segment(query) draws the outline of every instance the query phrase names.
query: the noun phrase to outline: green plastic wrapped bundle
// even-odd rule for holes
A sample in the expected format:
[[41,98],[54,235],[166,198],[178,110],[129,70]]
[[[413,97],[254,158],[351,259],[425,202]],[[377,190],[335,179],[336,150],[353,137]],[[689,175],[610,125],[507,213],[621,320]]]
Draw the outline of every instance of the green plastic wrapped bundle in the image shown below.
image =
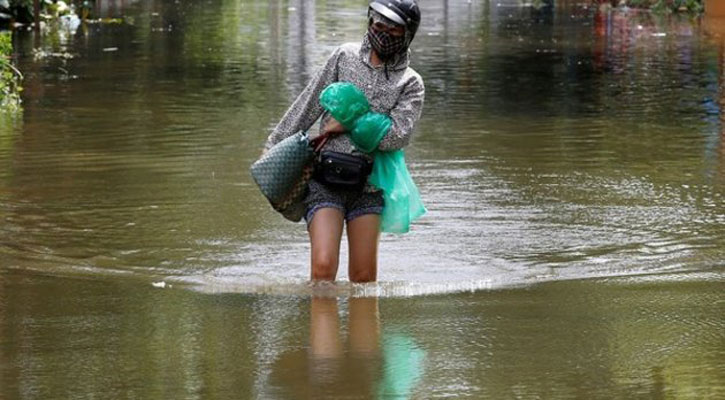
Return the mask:
[[403,150],[389,151],[376,150],[379,144],[392,126],[392,120],[386,115],[369,111],[369,104],[363,93],[351,83],[339,82],[329,85],[320,96],[321,105],[348,130],[351,139],[357,148],[364,152],[372,154],[374,158],[373,170],[368,179],[369,183],[383,191],[384,205],[381,221],[381,231],[393,233],[408,233],[411,223],[426,212],[418,190],[407,169]]
[[354,84],[347,82],[337,82],[327,86],[320,95],[320,105],[326,110],[349,131],[353,129],[356,120],[370,110],[370,106],[363,92],[358,89]]
[[350,134],[351,138],[358,149],[367,153],[372,153],[376,150],[379,143],[391,127],[391,119],[386,115],[378,113],[368,112],[357,119],[354,127]]

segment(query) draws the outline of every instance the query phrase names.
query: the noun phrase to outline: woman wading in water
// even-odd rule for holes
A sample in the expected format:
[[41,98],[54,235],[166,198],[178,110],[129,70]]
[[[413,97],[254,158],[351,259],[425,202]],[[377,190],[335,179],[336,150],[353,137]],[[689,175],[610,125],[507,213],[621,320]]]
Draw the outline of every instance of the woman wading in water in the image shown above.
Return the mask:
[[[366,95],[372,111],[390,116],[392,125],[378,145],[378,150],[389,151],[400,149],[408,144],[414,127],[421,114],[424,98],[424,86],[421,76],[409,66],[409,46],[420,24],[420,12],[415,0],[375,0],[368,5],[368,29],[362,43],[346,43],[337,48],[290,107],[268,138],[265,150],[299,131],[308,131],[321,116],[320,134],[329,134],[329,138],[322,150],[352,155],[372,163],[373,157],[357,150],[343,126],[321,107],[319,99],[323,89],[335,82],[351,82]],[[312,177],[304,202],[307,211],[305,216],[311,244],[311,279],[316,280],[334,281],[337,273],[342,232],[346,221],[349,247],[349,279],[353,282],[371,282],[377,280],[377,255],[383,199],[382,192],[365,181],[367,177],[362,177],[360,186],[350,187],[335,186],[318,177]]]

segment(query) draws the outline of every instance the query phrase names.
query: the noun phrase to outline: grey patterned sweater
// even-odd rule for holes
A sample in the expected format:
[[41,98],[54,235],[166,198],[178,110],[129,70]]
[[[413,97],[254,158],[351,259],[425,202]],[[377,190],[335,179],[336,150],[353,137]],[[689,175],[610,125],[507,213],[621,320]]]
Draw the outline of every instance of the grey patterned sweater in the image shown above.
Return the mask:
[[[377,148],[384,151],[400,149],[408,144],[415,125],[421,114],[424,100],[424,85],[421,76],[409,66],[409,54],[400,55],[387,64],[387,77],[384,66],[374,67],[370,62],[371,47],[366,35],[361,44],[347,43],[337,48],[296,99],[269,136],[265,145],[266,149],[301,130],[308,131],[321,116],[320,128],[324,125],[331,116],[320,106],[319,97],[323,89],[333,82],[343,81],[353,83],[364,92],[370,104],[372,111],[388,115],[392,120],[391,128]],[[356,149],[348,135],[335,135],[329,139],[324,149],[346,153],[355,153]]]

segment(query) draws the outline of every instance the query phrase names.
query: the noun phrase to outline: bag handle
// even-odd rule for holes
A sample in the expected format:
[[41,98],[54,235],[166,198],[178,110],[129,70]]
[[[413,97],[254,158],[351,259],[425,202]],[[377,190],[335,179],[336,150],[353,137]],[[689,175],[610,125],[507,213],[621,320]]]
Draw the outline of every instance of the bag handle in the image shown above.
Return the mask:
[[326,132],[310,141],[311,146],[314,148],[314,153],[319,153],[324,146],[332,135],[332,132]]

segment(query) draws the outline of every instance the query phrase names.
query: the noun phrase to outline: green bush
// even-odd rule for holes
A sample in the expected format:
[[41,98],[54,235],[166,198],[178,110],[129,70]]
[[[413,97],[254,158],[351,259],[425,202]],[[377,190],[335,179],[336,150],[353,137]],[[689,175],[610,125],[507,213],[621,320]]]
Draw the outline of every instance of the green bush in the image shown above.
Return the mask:
[[[34,0],[0,0],[0,12],[10,18],[17,22],[24,23],[30,23],[34,21]],[[71,13],[72,11],[71,6],[78,8],[87,10],[91,8],[92,3],[88,0],[40,0],[40,9],[42,18],[52,18]]]
[[655,9],[676,11],[684,9],[692,11],[700,12],[704,10],[703,0],[658,0],[653,7]]
[[644,8],[650,8],[656,11],[672,12],[675,11],[687,10],[693,12],[702,12],[704,9],[703,0],[615,0],[612,5],[625,5],[629,7]]
[[[6,7],[5,12],[7,14],[14,20],[18,22],[24,23],[28,23],[33,21],[33,0],[10,0],[4,2],[3,7]],[[41,6],[45,3],[41,0]]]
[[21,101],[20,96],[21,87],[20,84],[22,77],[19,71],[12,65],[11,56],[13,51],[12,40],[10,32],[0,32],[0,112],[13,112],[19,110]]

